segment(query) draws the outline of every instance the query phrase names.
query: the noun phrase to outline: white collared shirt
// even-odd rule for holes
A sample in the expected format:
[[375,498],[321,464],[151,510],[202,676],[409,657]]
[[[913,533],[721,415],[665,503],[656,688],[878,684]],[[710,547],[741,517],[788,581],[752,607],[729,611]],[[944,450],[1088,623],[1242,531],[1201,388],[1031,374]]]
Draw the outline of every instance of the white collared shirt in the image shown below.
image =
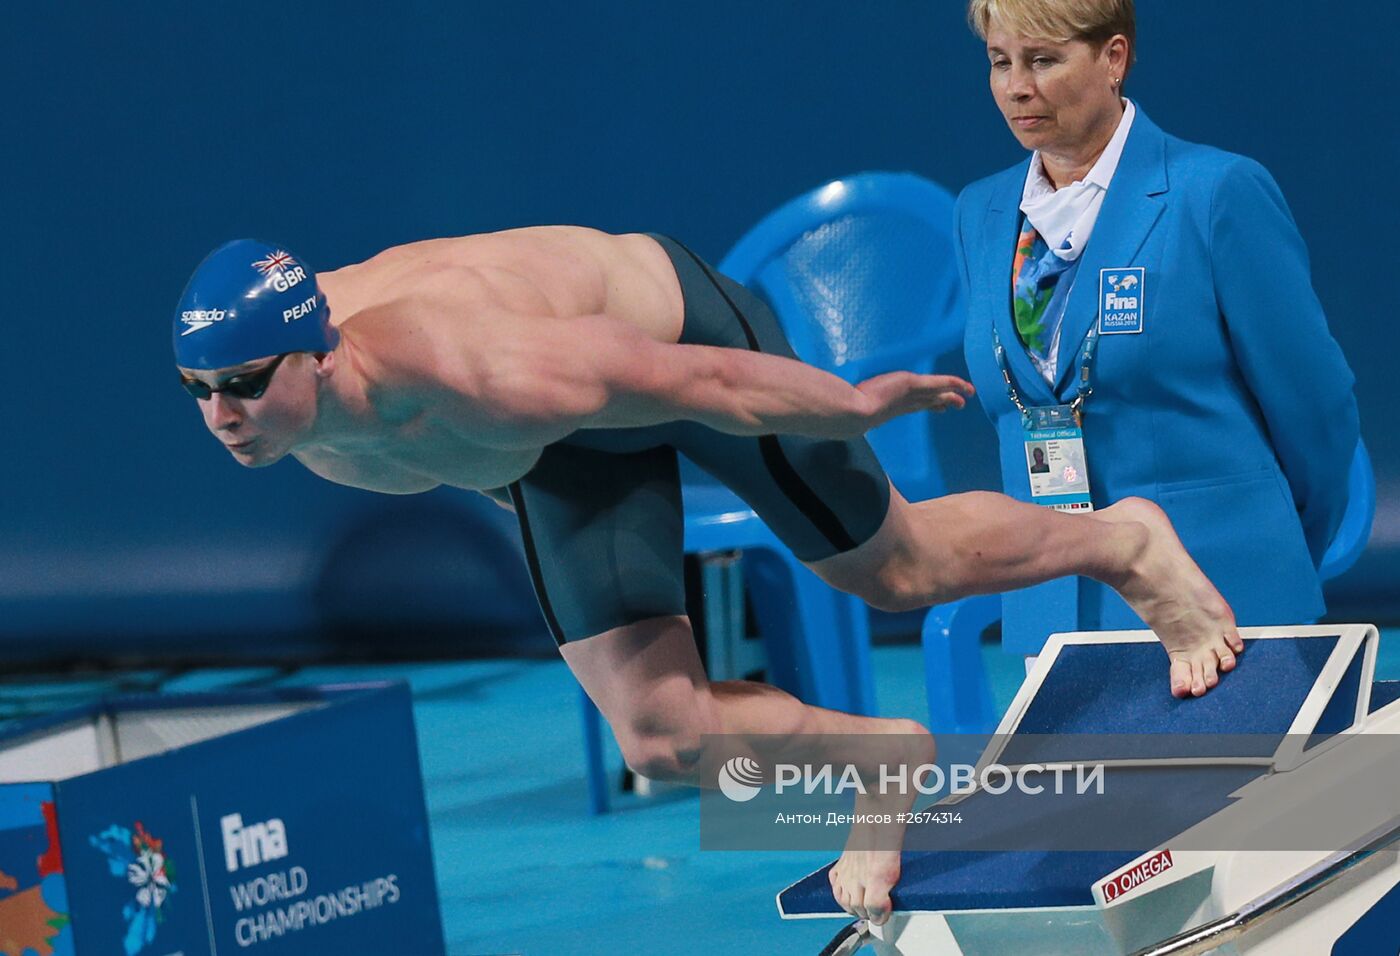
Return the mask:
[[1106,192],[1118,165],[1135,115],[1134,104],[1125,98],[1123,115],[1113,136],[1096,162],[1082,180],[1056,189],[1046,176],[1040,151],[1034,152],[1024,187],[1020,209],[1051,250],[1062,259],[1073,261],[1079,257],[1088,243]]

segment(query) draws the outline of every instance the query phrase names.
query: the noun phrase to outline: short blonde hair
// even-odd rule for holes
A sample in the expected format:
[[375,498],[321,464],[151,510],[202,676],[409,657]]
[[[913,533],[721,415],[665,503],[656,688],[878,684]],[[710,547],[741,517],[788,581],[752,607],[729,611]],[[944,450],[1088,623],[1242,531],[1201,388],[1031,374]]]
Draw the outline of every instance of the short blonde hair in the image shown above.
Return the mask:
[[1115,35],[1122,34],[1129,40],[1128,67],[1136,60],[1135,14],[1133,0],[970,0],[968,7],[968,22],[975,33],[985,41],[993,20],[1018,35],[1057,42],[1085,41],[1099,48]]

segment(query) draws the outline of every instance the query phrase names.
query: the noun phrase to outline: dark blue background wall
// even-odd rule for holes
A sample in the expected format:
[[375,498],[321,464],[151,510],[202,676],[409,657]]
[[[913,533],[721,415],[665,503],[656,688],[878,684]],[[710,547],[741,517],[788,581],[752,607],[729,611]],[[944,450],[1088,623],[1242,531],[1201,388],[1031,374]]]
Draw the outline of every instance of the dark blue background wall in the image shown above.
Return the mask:
[[[290,462],[258,473],[239,470],[204,432],[192,403],[173,384],[167,317],[190,269],[212,245],[241,234],[275,237],[325,269],[419,238],[554,221],[673,233],[716,260],[749,225],[779,202],[841,173],[873,168],[915,170],[953,189],[1021,158],[986,92],[984,55],[954,0],[657,3],[528,1],[513,3],[8,5],[0,29],[0,82],[4,86],[3,211],[3,453],[0,462],[0,634],[164,634],[190,644],[244,627],[303,632],[359,594],[365,606],[339,616],[372,624],[391,598],[422,592],[409,618],[451,622],[467,605],[488,634],[534,624],[505,517],[447,492],[415,502],[380,498],[316,482]],[[1392,92],[1397,5],[1386,0],[1331,5],[1239,0],[1140,0],[1140,59],[1127,91],[1166,130],[1259,158],[1279,179],[1313,251],[1316,286],[1360,381],[1364,434],[1374,454],[1383,497],[1372,550],[1333,597],[1355,613],[1390,614],[1400,538],[1400,442],[1388,416],[1399,337],[1392,312],[1400,138]],[[937,426],[963,448],[948,464],[956,488],[995,483],[991,439],[976,409]],[[450,608],[432,584],[465,577],[483,583]],[[343,557],[379,551],[397,555],[376,569]],[[404,553],[425,554],[423,567],[406,569]],[[431,530],[437,547],[414,544]]]

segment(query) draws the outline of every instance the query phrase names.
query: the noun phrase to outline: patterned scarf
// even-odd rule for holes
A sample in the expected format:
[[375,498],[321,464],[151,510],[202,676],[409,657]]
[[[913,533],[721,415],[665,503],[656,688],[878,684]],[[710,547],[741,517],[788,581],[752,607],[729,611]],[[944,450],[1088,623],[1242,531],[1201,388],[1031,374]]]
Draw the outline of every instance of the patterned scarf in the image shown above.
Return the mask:
[[1017,243],[1012,273],[1014,318],[1018,336],[1025,348],[1042,361],[1046,361],[1056,331],[1063,317],[1064,296],[1060,296],[1060,307],[1052,312],[1049,308],[1061,276],[1075,265],[1078,260],[1064,260],[1051,250],[1029,222],[1025,222]]

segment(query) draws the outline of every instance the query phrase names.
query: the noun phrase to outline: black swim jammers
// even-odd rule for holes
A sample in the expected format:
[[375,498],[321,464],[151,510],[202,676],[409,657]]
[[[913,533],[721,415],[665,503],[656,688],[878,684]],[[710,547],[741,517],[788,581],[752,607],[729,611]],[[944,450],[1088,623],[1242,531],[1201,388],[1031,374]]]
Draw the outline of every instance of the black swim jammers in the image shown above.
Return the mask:
[[[750,437],[728,435],[691,421],[644,428],[582,430],[546,448],[533,470],[510,487],[537,596],[552,633],[560,644],[654,617],[685,614],[680,452],[742,497],[800,560],[815,561],[855,548],[877,533],[889,507],[889,481],[866,440],[832,441],[785,435]],[[771,309],[753,293],[714,270],[677,241],[653,235],[670,256],[682,288],[686,311],[680,343],[730,347],[795,357]]]

